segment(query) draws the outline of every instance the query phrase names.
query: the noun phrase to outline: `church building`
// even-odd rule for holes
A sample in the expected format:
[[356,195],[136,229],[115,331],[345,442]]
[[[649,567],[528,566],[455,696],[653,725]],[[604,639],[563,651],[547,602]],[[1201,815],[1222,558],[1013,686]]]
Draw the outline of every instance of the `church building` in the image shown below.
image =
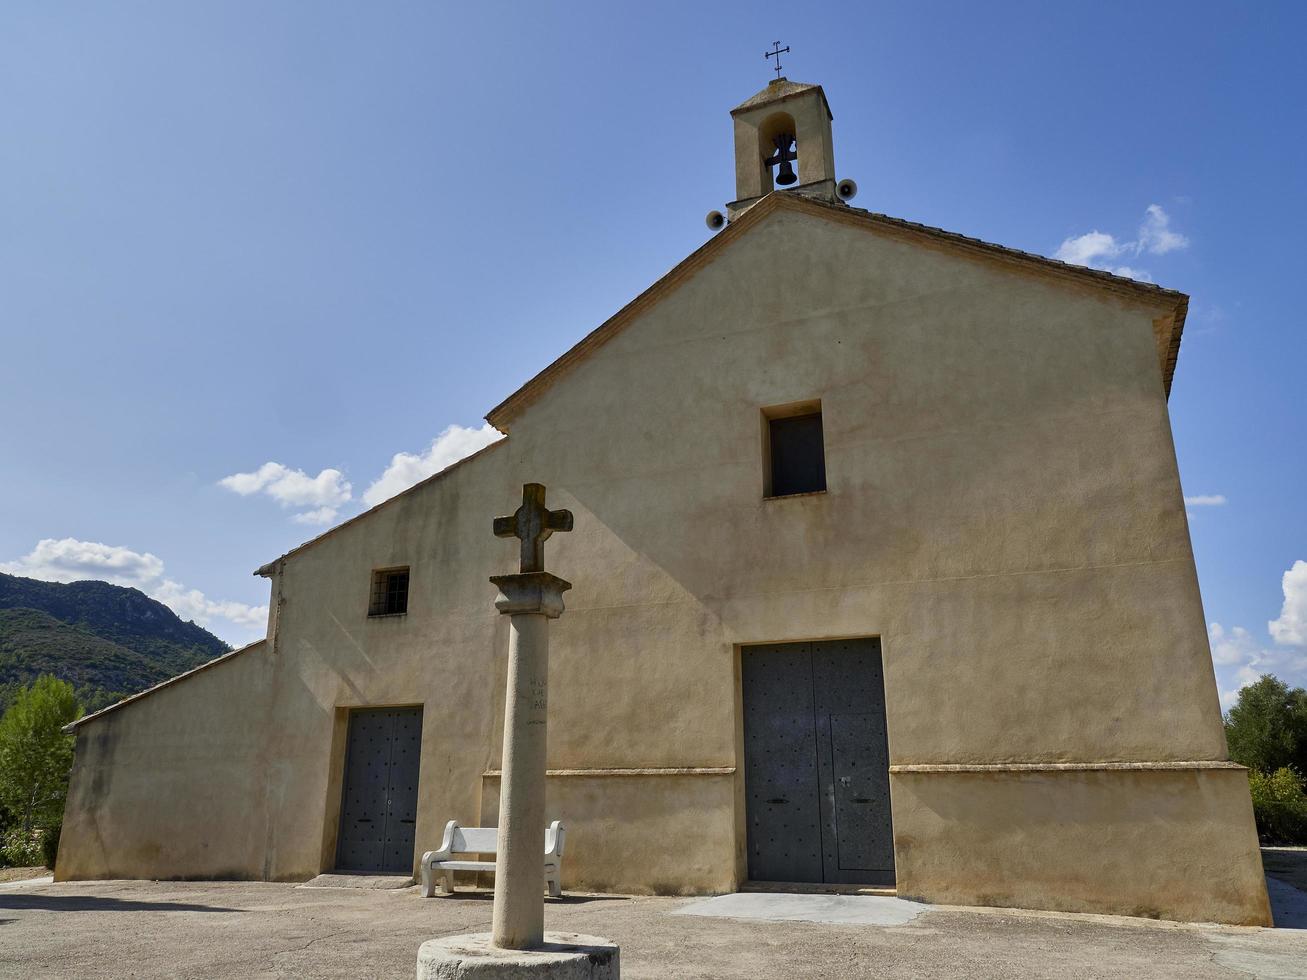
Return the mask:
[[573,582],[564,616],[551,624],[547,816],[567,826],[564,889],[666,894],[728,893],[758,881],[881,885],[926,902],[1068,910],[1258,925],[1271,922],[1245,772],[1228,758],[1167,407],[1188,302],[1184,294],[857,208],[835,168],[830,107],[821,86],[778,79],[733,110],[736,192],[707,242],[487,414],[501,440],[260,568],[272,594],[267,638],[81,720],[56,877],[306,880],[328,870],[411,873],[449,820],[480,827],[497,823],[508,626],[488,577],[516,569],[516,541],[495,537],[491,519],[516,508],[526,482],[546,485],[549,506],[572,511],[575,530],[549,539],[548,569]]

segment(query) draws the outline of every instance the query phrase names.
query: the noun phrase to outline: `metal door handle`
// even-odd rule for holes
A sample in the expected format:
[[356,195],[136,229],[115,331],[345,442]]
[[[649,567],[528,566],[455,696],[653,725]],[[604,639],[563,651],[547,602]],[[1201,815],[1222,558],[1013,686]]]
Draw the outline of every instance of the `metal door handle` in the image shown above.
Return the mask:
[[788,799],[784,798],[774,798],[766,801],[769,804],[788,804]]
[[414,819],[403,818],[400,822],[402,823],[411,824],[415,823]]
[[361,823],[370,823],[372,822],[371,818],[358,818],[356,822]]
[[867,798],[853,798],[851,802],[859,804],[869,804],[875,802],[873,799]]

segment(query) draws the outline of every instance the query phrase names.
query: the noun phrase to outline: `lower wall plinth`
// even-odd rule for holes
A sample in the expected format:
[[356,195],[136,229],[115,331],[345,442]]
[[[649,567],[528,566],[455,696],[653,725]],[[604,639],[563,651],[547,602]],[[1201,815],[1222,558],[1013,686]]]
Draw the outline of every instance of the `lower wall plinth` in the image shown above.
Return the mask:
[[[724,768],[712,770],[612,770],[591,775],[564,769],[546,780],[546,821],[563,820],[567,835],[562,869],[564,889],[635,894],[717,894],[735,890],[734,769]],[[481,819],[484,826],[497,825],[500,783],[498,773],[483,777]]]
[[975,905],[1101,913],[1247,925],[1272,924],[1245,770],[1220,764],[1180,768],[1165,763],[1155,767],[894,767],[891,774],[898,894],[936,904]]

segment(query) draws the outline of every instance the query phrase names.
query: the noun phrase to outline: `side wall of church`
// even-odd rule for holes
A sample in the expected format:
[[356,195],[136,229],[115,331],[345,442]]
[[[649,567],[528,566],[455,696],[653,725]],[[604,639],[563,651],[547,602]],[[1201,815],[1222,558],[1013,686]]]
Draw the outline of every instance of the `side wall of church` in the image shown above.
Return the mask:
[[273,699],[271,660],[267,644],[260,643],[79,727],[56,870],[58,880],[90,878],[168,878],[175,877],[261,879],[273,877],[268,843],[280,786],[292,761],[265,738]]
[[[1243,772],[1191,766],[1227,758],[1152,324],[1159,309],[813,216],[778,210],[567,373],[516,418],[507,441],[286,559],[280,570],[281,615],[268,667],[275,704],[258,735],[282,758],[264,836],[252,844],[241,825],[208,840],[215,854],[262,848],[266,877],[307,877],[331,866],[348,706],[423,704],[418,853],[437,844],[444,821],[494,822],[506,635],[486,576],[514,568],[513,545],[490,536],[490,517],[513,510],[526,480],[548,485],[550,506],[573,510],[576,530],[549,540],[548,568],[575,583],[551,639],[549,811],[569,824],[564,883],[633,891],[727,891],[746,876],[738,667],[750,644],[876,635],[883,643],[899,892],[924,899],[1265,922],[1266,901]],[[822,403],[828,492],[763,499],[763,408],[818,399]],[[409,614],[382,621],[365,616],[371,568],[411,565]],[[173,795],[177,827],[185,827],[203,794],[200,766]],[[148,697],[111,723],[150,741]],[[210,739],[242,746],[249,733],[215,716]],[[1087,839],[1114,850],[1110,883]],[[203,873],[191,853],[177,852],[173,874]],[[1157,819],[1154,800],[1187,819]],[[88,742],[113,715],[84,729]]]

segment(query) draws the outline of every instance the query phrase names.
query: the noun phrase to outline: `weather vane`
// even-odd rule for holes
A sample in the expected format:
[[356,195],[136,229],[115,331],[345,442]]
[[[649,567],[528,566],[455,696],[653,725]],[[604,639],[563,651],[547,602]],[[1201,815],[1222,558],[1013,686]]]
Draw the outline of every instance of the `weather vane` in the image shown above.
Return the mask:
[[789,52],[790,49],[788,45],[782,48],[778,41],[773,41],[774,51],[765,52],[765,58],[770,58],[775,57],[776,61],[774,69],[777,75],[777,80],[780,80],[782,67],[780,61],[779,55],[784,52]]

